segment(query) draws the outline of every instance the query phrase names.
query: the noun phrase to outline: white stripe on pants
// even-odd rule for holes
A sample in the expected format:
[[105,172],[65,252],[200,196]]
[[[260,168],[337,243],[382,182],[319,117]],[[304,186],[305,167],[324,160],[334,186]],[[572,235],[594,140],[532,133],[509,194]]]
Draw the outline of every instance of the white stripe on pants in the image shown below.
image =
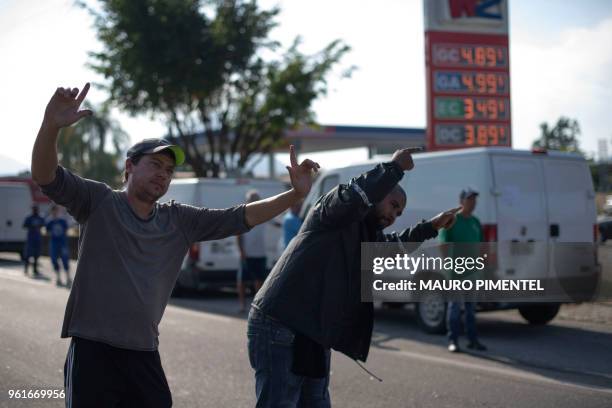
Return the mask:
[[67,358],[66,371],[66,377],[64,387],[65,385],[65,400],[66,408],[72,408],[72,376],[74,355],[74,351],[75,343],[74,339],[71,339],[71,343],[69,349]]

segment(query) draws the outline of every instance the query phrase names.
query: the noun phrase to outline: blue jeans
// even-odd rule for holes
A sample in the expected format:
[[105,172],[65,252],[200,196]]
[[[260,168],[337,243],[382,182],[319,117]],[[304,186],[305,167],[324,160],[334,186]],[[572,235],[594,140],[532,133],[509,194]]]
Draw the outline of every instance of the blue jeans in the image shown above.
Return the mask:
[[278,322],[266,316],[255,308],[251,307],[248,319],[248,350],[250,363],[255,372],[255,379],[257,403],[256,408],[287,407],[307,407],[318,408],[331,407],[331,403],[328,389],[331,351],[326,349],[327,374],[325,378],[317,379],[295,375],[291,370],[293,359],[293,343],[295,336],[293,332]]
[[32,256],[36,261],[38,257],[39,258],[41,250],[41,238],[28,238],[25,244],[24,253],[24,258],[27,263]]
[[58,258],[62,261],[65,271],[69,271],[69,254],[67,245],[65,239],[54,239],[52,238],[49,242],[49,253],[53,267],[56,272],[59,272],[60,266]]
[[464,306],[465,320],[465,326],[467,337],[470,342],[477,342],[477,336],[475,320],[474,302],[452,301],[448,303],[447,327],[448,333],[448,337],[450,341],[457,342],[461,329],[461,307]]

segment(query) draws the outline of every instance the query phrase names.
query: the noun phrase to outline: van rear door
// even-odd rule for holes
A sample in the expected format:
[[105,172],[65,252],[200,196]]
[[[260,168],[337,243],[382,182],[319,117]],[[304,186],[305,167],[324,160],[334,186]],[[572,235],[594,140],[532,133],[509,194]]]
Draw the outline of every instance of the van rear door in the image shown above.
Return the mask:
[[6,241],[5,237],[7,228],[10,223],[7,218],[8,212],[8,203],[6,197],[7,197],[8,191],[4,186],[0,185],[0,195],[3,199],[0,199],[0,242]]
[[4,242],[24,242],[26,238],[26,232],[22,227],[24,220],[31,212],[32,200],[29,186],[24,183],[7,183],[2,186],[4,206],[3,218],[2,219],[4,234],[2,238]]
[[543,158],[546,191],[548,196],[549,226],[549,235],[552,242],[593,242],[593,226],[596,222],[596,217],[593,186],[587,163],[583,161],[551,157]]
[[595,274],[594,238],[593,227],[596,222],[596,215],[593,186],[588,166],[585,160],[547,156],[542,159],[544,171],[549,219],[548,231],[550,244],[550,259],[549,263],[551,276],[559,278],[582,277]]
[[499,277],[525,279],[546,278],[548,273],[548,258],[547,254],[548,234],[548,223],[543,170],[541,162],[537,157],[515,154],[517,155],[491,154],[494,177],[494,186],[493,190],[496,203]]

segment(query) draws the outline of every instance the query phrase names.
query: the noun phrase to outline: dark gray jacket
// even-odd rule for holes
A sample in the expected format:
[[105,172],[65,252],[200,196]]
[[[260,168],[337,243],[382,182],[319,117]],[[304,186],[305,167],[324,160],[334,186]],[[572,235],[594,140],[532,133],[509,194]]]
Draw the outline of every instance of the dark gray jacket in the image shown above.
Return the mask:
[[298,234],[290,243],[276,264],[252,303],[265,314],[274,318],[291,329],[308,337],[323,346],[337,350],[354,359],[366,360],[370,345],[373,323],[373,305],[368,302],[360,302],[360,256],[361,242],[392,241],[419,242],[437,236],[437,232],[428,221],[400,233],[386,235],[369,227],[365,220],[367,213],[390,192],[403,176],[402,168],[393,162],[379,164],[373,169],[350,181],[348,185],[341,184],[320,198],[308,213]]

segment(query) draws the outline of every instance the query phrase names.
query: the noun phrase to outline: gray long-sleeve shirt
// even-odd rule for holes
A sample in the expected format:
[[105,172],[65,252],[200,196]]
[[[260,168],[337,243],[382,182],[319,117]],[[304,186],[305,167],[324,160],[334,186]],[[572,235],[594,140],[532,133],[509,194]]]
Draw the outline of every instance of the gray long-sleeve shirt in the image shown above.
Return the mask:
[[76,273],[66,308],[61,337],[80,337],[106,343],[116,347],[137,350],[156,350],[158,346],[158,327],[188,248],[193,242],[217,239],[248,232],[245,216],[245,205],[240,205],[226,209],[199,208],[174,202],[157,203],[148,219],[140,219],[130,206],[125,192],[113,190],[105,184],[82,178],[58,165],[55,181],[42,187],[43,192],[56,203],[66,207],[68,211],[80,224],[79,251]]

